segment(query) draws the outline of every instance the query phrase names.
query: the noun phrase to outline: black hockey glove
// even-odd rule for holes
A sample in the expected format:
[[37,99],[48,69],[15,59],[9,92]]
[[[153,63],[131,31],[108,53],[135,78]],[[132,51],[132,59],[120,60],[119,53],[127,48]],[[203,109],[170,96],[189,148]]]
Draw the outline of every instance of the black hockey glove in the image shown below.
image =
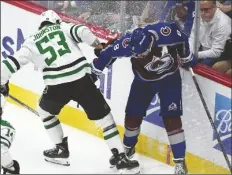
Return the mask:
[[19,163],[15,160],[13,160],[13,165],[11,167],[7,168],[2,167],[3,171],[3,174],[20,174],[20,168]]
[[92,72],[90,75],[91,78],[94,83],[98,80],[98,76]]
[[[102,50],[102,48],[95,48],[94,50],[94,54],[98,57],[99,57]],[[102,44],[103,50],[106,46],[106,43],[100,43],[101,46]]]
[[1,85],[0,89],[0,93],[4,95],[4,96],[8,96],[9,94],[9,84],[8,86],[9,82],[5,83],[7,84]]

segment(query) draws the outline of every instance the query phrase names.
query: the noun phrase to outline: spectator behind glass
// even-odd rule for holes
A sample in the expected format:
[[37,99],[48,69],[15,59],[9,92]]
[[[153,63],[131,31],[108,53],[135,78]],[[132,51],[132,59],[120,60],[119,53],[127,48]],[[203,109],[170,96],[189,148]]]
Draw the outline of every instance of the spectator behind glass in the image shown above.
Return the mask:
[[54,9],[61,12],[62,13],[73,16],[77,16],[78,12],[77,14],[78,11],[76,7],[76,2],[74,1],[53,1],[53,9]]
[[[87,20],[87,22],[102,26],[102,27],[114,30],[119,30],[121,25],[121,22],[124,22],[127,29],[128,29],[132,26],[133,22],[133,16],[140,16],[147,2],[148,1],[126,1],[125,4],[125,16],[123,16],[123,21],[121,21],[120,10],[121,6],[121,2],[119,1],[85,1],[88,2],[92,2],[92,3],[89,10],[79,15],[79,18],[86,20]],[[75,1],[78,3],[76,3],[78,6],[79,1]]]
[[42,1],[32,0],[30,2],[38,4],[48,8],[48,3],[50,2],[46,1]]
[[232,1],[228,0],[230,1],[226,0],[225,2],[221,3],[218,1],[217,2],[217,6],[220,10],[226,14],[231,18],[232,18]]
[[[203,64],[207,65],[211,67],[215,62],[220,61],[220,57],[224,50],[225,45],[227,40],[228,40],[231,33],[231,19],[226,15],[219,9],[216,6],[216,1],[201,1],[200,4],[200,13],[201,19],[200,17],[199,40],[199,44],[200,48],[198,48],[198,61],[202,64]],[[190,48],[192,52],[194,52],[195,30],[195,25],[193,25],[193,26],[189,40]]]
[[223,61],[220,61],[216,63],[213,65],[213,69],[215,69],[220,72],[223,72],[232,77],[232,33],[229,40],[227,40],[226,45],[224,51],[221,56],[221,57]]
[[[76,1],[77,6],[78,10],[80,8],[82,8],[81,12],[78,17],[84,20],[88,20],[86,21],[93,24],[99,25],[106,28],[107,27],[112,24],[119,21],[119,19],[115,16],[120,13],[120,1],[85,1],[87,2],[81,1]],[[83,7],[83,3],[85,3],[84,8]],[[86,3],[89,3],[88,6]]]
[[184,33],[188,36],[190,35],[193,23],[193,22],[195,15],[195,1],[193,0],[183,0],[182,2],[178,3],[176,3],[174,13],[175,14],[174,19],[179,25],[183,33]]
[[53,4],[54,2],[53,7],[54,9],[59,11],[65,14],[66,13],[66,9],[67,11],[69,6],[70,6],[70,2],[68,1],[54,1]]
[[187,35],[189,36],[190,34],[193,23],[193,20],[195,12],[195,2],[192,0],[171,0],[167,1],[149,1],[143,12],[141,16],[141,20],[140,21],[139,26],[142,26],[150,23],[165,22],[177,22],[177,23],[182,31],[183,32]]

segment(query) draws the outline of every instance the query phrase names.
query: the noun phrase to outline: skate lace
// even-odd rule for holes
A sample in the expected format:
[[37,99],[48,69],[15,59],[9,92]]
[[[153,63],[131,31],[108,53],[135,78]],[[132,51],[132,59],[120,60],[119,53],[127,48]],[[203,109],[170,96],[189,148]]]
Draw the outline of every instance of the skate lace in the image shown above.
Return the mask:
[[44,151],[47,153],[49,153],[57,151],[57,147],[54,147],[54,148],[47,150]]

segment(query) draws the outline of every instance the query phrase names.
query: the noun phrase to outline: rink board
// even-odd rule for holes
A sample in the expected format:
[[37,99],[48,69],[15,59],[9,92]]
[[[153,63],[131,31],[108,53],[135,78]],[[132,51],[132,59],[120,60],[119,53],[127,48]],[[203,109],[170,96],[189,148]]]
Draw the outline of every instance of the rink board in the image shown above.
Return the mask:
[[[184,111],[183,120],[183,127],[185,130],[187,145],[187,163],[191,173],[207,173],[211,174],[216,173],[220,174],[225,173],[229,173],[226,166],[225,161],[219,149],[211,127],[191,78],[190,73],[182,70],[181,74],[183,78],[183,107]],[[34,9],[33,13],[28,11],[32,6],[22,7],[17,7],[1,1],[1,21],[3,25],[1,32],[2,40],[2,57],[6,54],[11,54],[20,47],[23,40],[37,29],[38,14],[41,9]],[[102,77],[100,84],[100,88],[110,105],[121,135],[123,134],[124,116],[124,111],[131,83],[133,76],[129,59],[125,58],[117,61],[114,65],[112,69],[104,71],[104,77]],[[142,126],[142,133],[139,138],[139,142],[137,146],[137,151],[141,153],[165,163],[172,165],[172,156],[165,131],[163,127],[162,120],[159,116],[159,100],[155,96],[149,108],[145,119]],[[196,75],[212,116],[215,118],[215,124],[220,132],[221,138],[229,151],[228,139],[231,139],[231,109],[227,109],[231,104],[231,89],[227,87],[205,78],[198,75]],[[14,96],[36,110],[37,103],[44,87],[41,73],[31,64],[28,64],[16,74],[12,76],[10,87],[10,93]],[[85,114],[81,108],[76,108],[76,102],[71,102],[64,108],[59,116],[61,122],[89,133],[102,138],[101,132],[92,122],[87,119]],[[89,52],[94,49],[82,43],[80,47],[90,62],[95,56]],[[27,24],[23,23],[23,20],[14,20],[12,13],[19,19],[27,19]]]

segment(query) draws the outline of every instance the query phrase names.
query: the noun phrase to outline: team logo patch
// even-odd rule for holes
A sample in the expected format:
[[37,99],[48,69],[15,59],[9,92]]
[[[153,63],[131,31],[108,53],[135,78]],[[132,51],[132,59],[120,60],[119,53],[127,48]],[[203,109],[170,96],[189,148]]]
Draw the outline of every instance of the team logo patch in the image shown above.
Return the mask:
[[173,110],[177,110],[177,105],[176,104],[172,102],[172,103],[173,104],[169,105],[168,110],[171,111]]
[[128,41],[129,43],[130,38],[125,38],[122,42],[122,45],[125,49],[128,45]]
[[167,26],[163,27],[161,27],[160,31],[163,36],[167,36],[170,35],[171,32],[171,28]]
[[[216,93],[215,102],[214,122],[214,124],[221,139],[222,144],[226,153],[227,154],[231,156],[232,154],[232,111],[231,109],[232,99],[218,93]],[[217,139],[216,133],[214,133],[213,136],[213,148],[218,150],[221,151],[222,151]]]

